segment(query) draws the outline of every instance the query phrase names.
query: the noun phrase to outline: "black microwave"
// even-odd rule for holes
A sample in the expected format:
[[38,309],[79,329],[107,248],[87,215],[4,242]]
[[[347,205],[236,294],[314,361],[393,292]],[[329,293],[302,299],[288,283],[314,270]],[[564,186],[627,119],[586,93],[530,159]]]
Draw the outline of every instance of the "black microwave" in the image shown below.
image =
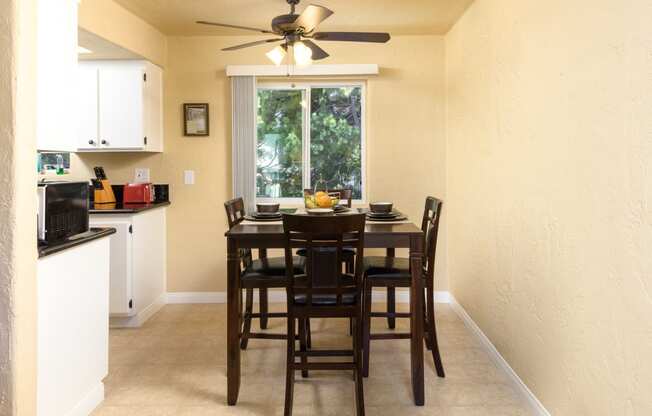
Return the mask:
[[44,243],[51,244],[63,241],[78,234],[84,233],[89,230],[89,187],[87,182],[47,182],[38,184],[37,192],[38,196],[38,215],[37,219],[38,229],[38,240]]

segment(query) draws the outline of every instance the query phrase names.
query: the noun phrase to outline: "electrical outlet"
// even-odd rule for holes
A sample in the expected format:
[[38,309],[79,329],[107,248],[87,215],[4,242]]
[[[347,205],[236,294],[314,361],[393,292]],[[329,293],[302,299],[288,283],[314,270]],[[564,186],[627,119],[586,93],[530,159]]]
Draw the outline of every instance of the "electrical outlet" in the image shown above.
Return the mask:
[[147,168],[136,168],[135,171],[135,182],[138,183],[146,183],[150,182],[150,170]]
[[185,170],[184,173],[184,181],[185,185],[194,185],[195,181],[195,171],[193,170]]

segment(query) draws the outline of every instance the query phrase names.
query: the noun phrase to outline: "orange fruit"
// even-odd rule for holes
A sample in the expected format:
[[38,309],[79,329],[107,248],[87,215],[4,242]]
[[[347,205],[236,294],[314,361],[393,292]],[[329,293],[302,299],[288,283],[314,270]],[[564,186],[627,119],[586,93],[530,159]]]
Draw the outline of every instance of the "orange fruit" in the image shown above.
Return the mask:
[[326,192],[320,191],[319,191],[315,193],[315,199],[319,199],[319,198],[324,196],[328,196]]
[[324,194],[317,197],[316,198],[317,205],[322,208],[329,208],[332,206],[332,202],[330,197],[326,194],[324,192]]

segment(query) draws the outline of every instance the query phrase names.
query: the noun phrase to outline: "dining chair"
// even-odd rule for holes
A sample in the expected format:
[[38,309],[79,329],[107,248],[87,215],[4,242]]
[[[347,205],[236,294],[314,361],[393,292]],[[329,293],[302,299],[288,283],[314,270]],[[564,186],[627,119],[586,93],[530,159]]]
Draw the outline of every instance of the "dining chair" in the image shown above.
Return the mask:
[[[295,372],[300,370],[303,377],[309,377],[309,370],[353,370],[355,383],[355,394],[356,416],[364,416],[364,408],[362,369],[362,304],[365,214],[330,216],[286,215],[283,218],[285,241],[285,260],[288,277],[287,294],[288,328],[285,409],[284,416],[291,416],[293,400]],[[352,350],[314,349],[305,343],[306,323],[309,318],[350,318],[353,324]],[[302,247],[306,250],[305,273],[296,274],[295,259],[291,250]],[[354,273],[344,272],[341,266],[344,249],[349,247],[354,249]],[[299,351],[296,348],[296,343],[289,334],[294,334],[297,324],[300,341]],[[324,361],[318,359],[325,357],[351,357],[350,361],[343,358],[338,361]]]
[[[241,286],[245,291],[245,307],[242,332],[240,341],[242,350],[246,349],[250,338],[275,339],[286,339],[286,334],[251,333],[251,319],[258,318],[261,329],[267,329],[268,318],[284,318],[288,316],[285,312],[273,313],[268,312],[268,289],[286,287],[286,281],[285,259],[281,257],[267,257],[266,249],[259,249],[258,259],[254,260],[251,249],[240,249],[239,252],[242,264],[240,280]],[[236,198],[224,203],[226,211],[229,229],[242,222],[245,218],[245,210],[243,198]],[[254,289],[258,289],[259,297],[259,313],[253,313],[253,305]],[[296,274],[303,272],[303,259],[296,257],[294,264]]]
[[[371,318],[384,317],[388,319],[388,326],[394,329],[394,318],[410,318],[410,313],[395,313],[395,287],[411,287],[411,276],[408,258],[395,258],[393,250],[388,250],[387,256],[371,256],[364,259],[365,278],[364,283],[364,310],[363,341],[364,347],[363,372],[366,377],[369,373],[370,341],[384,339],[403,339],[410,338],[410,333],[371,334]],[[434,271],[439,223],[442,211],[443,201],[433,197],[427,197],[421,226],[425,240],[425,251],[422,274],[424,281],[424,337],[427,347],[432,353],[437,375],[443,378],[445,375],[437,340],[434,301]],[[387,312],[371,312],[372,296],[373,287],[383,287],[388,289],[387,304]]]
[[[345,202],[344,205],[348,208],[352,208],[353,190],[351,189],[339,188],[341,189],[327,189],[328,194],[339,193],[340,203]],[[355,253],[353,249],[349,247],[345,247],[343,251],[343,255],[342,257],[347,273],[353,273],[354,261],[354,257]],[[304,189],[304,195],[312,195],[315,191],[312,189]],[[296,254],[300,256],[305,256],[305,250],[299,249]],[[351,320],[349,326],[349,334],[353,335],[353,328]]]

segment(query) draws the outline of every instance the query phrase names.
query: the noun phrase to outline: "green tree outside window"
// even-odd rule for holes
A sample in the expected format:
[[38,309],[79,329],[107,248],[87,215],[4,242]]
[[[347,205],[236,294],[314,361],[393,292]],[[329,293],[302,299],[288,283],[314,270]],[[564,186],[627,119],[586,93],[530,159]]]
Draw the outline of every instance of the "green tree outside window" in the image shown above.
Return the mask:
[[[261,89],[257,92],[259,102],[257,131],[258,137],[257,158],[257,196],[275,198],[302,197],[304,185],[311,186],[320,178],[325,180],[329,188],[351,188],[355,199],[362,198],[362,147],[361,136],[362,114],[361,89],[358,85],[348,87],[315,87],[310,89],[310,103],[306,102],[303,90],[283,90]],[[303,184],[303,114],[304,108],[309,111],[310,123],[310,137],[305,139],[310,142],[310,166],[304,166],[309,169],[310,184]]]

